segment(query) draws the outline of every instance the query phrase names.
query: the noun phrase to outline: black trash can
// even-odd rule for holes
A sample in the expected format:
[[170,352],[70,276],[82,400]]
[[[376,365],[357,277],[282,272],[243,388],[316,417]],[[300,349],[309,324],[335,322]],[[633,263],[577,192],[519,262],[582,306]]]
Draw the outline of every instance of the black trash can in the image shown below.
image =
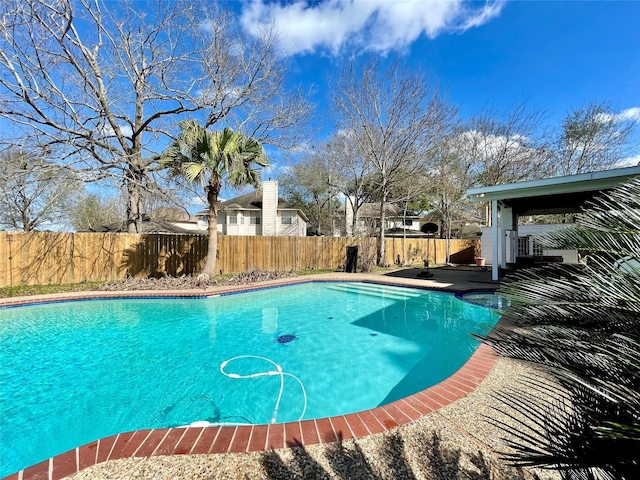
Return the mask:
[[346,249],[346,255],[345,272],[350,273],[356,273],[357,268],[358,246],[347,246]]

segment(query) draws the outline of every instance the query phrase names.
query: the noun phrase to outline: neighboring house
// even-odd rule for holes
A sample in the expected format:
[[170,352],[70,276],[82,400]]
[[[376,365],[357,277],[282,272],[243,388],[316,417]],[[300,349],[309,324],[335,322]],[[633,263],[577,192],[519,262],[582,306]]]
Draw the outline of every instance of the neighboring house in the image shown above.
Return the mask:
[[[345,219],[345,229],[347,236],[367,236],[380,230],[380,204],[376,203],[365,203],[360,206],[356,214],[357,220],[353,221],[354,217],[353,208],[351,202],[347,199],[344,204],[338,208],[338,213],[344,215]],[[420,217],[415,215],[403,215],[403,210],[394,205],[390,204],[385,207],[385,234],[388,236],[402,236],[404,235],[417,237],[424,236],[420,230],[421,222]]]
[[482,222],[482,218],[472,211],[460,210],[456,212],[455,220],[451,220],[451,232],[444,231],[443,226],[443,220],[442,213],[437,210],[430,210],[421,220],[421,224],[430,223],[437,225],[438,229],[436,233],[436,237],[445,238],[448,234],[450,238],[459,239],[478,239],[482,234],[481,230]]
[[[287,201],[278,197],[278,182],[273,180],[262,182],[262,188],[253,192],[239,196],[218,204],[217,230],[220,234],[242,236],[306,236],[308,219],[302,211]],[[208,210],[203,210],[195,215],[204,222],[208,222]]]
[[173,207],[165,207],[163,206],[151,211],[149,215],[152,219],[164,221],[189,232],[200,233],[207,233],[207,222],[195,215],[189,214],[185,209]]
[[[440,236],[445,234],[442,230],[442,219],[440,213],[433,211],[424,216],[414,215],[403,215],[403,209],[391,204],[386,206],[385,227],[385,237],[398,237],[419,238],[434,237],[421,231],[421,227],[427,223],[434,223],[439,227],[435,236]],[[353,214],[353,209],[348,199],[337,211],[345,216],[345,224],[347,236],[365,236],[379,231],[380,225],[380,203],[364,203],[358,210],[354,229]],[[477,238],[481,235],[479,223],[481,219],[471,214],[466,214],[453,223],[451,238]]]

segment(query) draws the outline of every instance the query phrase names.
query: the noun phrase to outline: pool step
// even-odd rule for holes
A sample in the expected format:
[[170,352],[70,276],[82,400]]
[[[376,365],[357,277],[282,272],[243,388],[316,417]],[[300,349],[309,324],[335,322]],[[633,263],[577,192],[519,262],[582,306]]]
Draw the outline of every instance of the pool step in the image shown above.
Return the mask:
[[420,297],[422,293],[417,291],[413,291],[410,289],[385,285],[354,283],[343,283],[341,284],[327,285],[327,288],[332,290],[371,296],[391,299],[396,300],[407,300],[407,299]]

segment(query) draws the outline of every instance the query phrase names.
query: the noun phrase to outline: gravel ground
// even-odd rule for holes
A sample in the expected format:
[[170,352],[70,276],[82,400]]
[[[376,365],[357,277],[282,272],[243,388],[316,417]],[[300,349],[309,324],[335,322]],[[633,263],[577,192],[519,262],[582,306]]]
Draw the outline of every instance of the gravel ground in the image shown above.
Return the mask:
[[202,455],[190,455],[124,459],[98,464],[68,478],[76,480],[113,479],[253,479],[259,480],[276,479],[356,479],[495,480],[554,480],[560,478],[553,472],[514,469],[501,461],[499,452],[507,449],[499,440],[505,434],[485,420],[498,414],[493,408],[500,404],[492,395],[503,386],[511,384],[527,373],[527,367],[516,361],[501,358],[490,374],[480,386],[467,396],[450,405],[407,425],[381,434],[324,445],[316,445],[248,454]]

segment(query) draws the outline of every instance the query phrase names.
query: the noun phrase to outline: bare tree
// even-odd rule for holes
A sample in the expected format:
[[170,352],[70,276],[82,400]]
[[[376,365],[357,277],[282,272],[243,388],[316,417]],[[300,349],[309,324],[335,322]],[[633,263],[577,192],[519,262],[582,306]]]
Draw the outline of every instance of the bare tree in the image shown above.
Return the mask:
[[461,133],[456,146],[467,156],[478,185],[487,186],[516,182],[549,175],[548,146],[539,131],[546,116],[544,111],[530,111],[524,103],[508,109],[502,110],[487,108],[470,120],[465,132]]
[[93,193],[84,192],[77,196],[69,212],[69,220],[72,227],[77,231],[90,231],[98,227],[118,222],[122,217],[122,212],[124,205],[120,202],[118,198],[110,197]]
[[331,174],[328,163],[322,152],[313,152],[292,166],[288,173],[282,177],[280,183],[289,201],[303,210],[310,220],[308,230],[310,234],[325,235],[333,235],[335,214],[337,200],[336,196],[337,192],[330,183]]
[[424,169],[439,138],[450,128],[456,113],[455,109],[448,105],[440,95],[438,89],[430,84],[427,76],[418,71],[410,71],[395,60],[386,68],[375,61],[361,64],[352,61],[343,70],[333,90],[332,98],[338,118],[338,127],[347,133],[356,154],[370,165],[375,183],[374,187],[380,202],[380,230],[378,236],[378,264],[383,264],[385,256],[385,214],[394,185]]
[[447,239],[445,256],[446,263],[450,263],[450,240],[452,236],[452,229],[454,221],[462,219],[469,216],[469,211],[473,208],[467,198],[466,191],[472,187],[475,175],[472,170],[473,163],[460,146],[460,135],[455,135],[441,140],[438,150],[436,162],[430,172],[430,186],[427,190],[430,195],[432,207],[440,213],[442,221],[441,226],[441,236]]
[[198,116],[205,128],[215,124],[230,125],[264,143],[286,147],[296,144],[306,125],[312,106],[301,91],[288,91],[284,86],[286,67],[276,51],[277,35],[273,27],[248,40],[240,34],[232,13],[208,2],[173,0],[149,2],[88,0],[7,0],[0,9],[0,115],[25,133],[43,138],[64,166],[83,172],[85,180],[114,177],[127,195],[127,223],[130,232],[140,231],[144,192],[157,187],[153,172],[158,169],[160,155],[180,119]]
[[554,145],[554,165],[556,173],[562,175],[571,175],[608,169],[616,166],[625,156],[633,151],[634,145],[630,144],[631,136],[637,124],[636,118],[614,113],[610,103],[605,102],[599,103],[593,102],[585,106],[569,112],[564,119]]
[[[407,217],[409,213],[414,214],[421,214],[428,210],[431,204],[430,199],[426,197],[431,188],[431,183],[432,179],[426,169],[415,171],[412,175],[401,175],[402,179],[395,184],[393,189],[390,193],[389,202],[397,206],[397,211],[402,213],[402,251],[404,256],[406,241],[406,233]],[[402,258],[402,264],[406,260]]]
[[77,178],[71,177],[68,172],[58,166],[47,161],[44,157],[46,153],[37,149],[12,149],[0,153],[0,228],[29,232],[44,227],[59,228],[65,224],[72,202],[72,198],[82,185]]
[[[331,188],[334,188],[345,197],[345,220],[344,229],[347,236],[354,236],[361,235],[357,225],[359,208],[366,202],[371,201],[371,189],[368,184],[370,178],[373,173],[373,165],[366,157],[362,155],[351,131],[338,131],[330,140],[321,153],[326,160],[328,171],[327,180]],[[351,212],[348,216],[347,211]]]

